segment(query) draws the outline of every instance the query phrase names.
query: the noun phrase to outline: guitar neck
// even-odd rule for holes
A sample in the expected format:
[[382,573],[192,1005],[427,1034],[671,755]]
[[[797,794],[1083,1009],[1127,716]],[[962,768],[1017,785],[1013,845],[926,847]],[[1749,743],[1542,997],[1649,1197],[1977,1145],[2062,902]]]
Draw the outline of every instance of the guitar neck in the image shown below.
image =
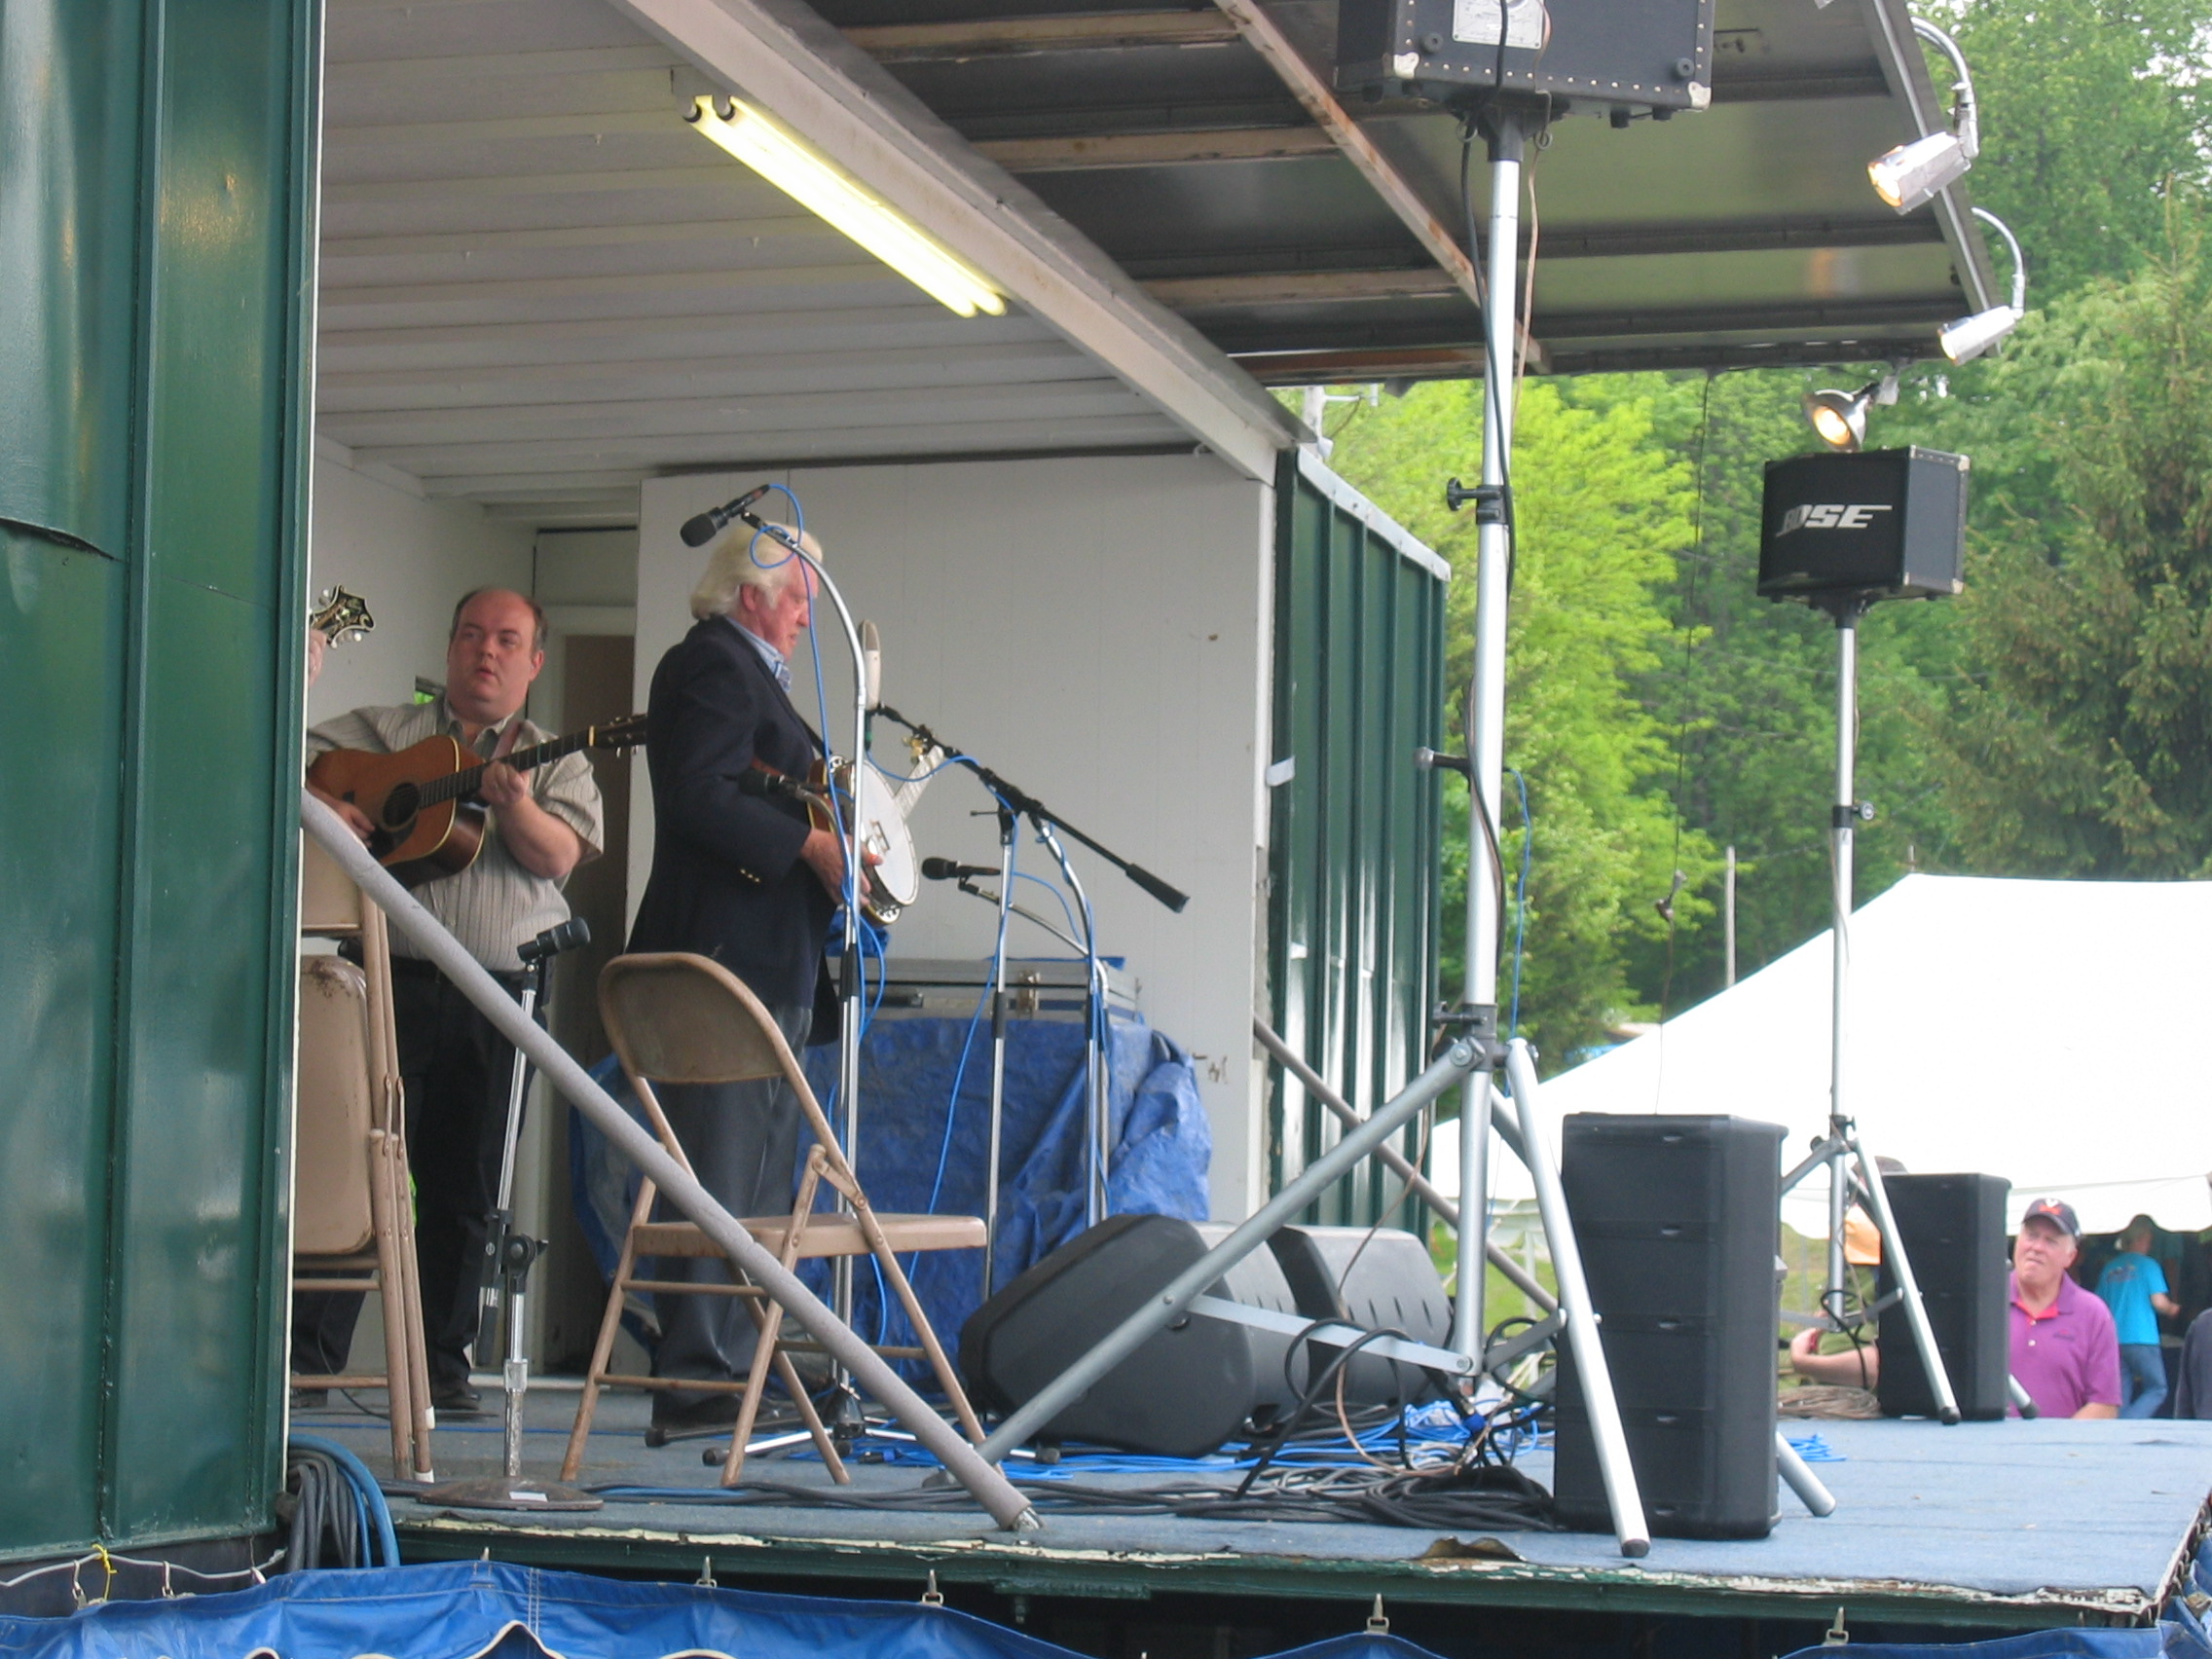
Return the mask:
[[489,766],[496,763],[505,764],[517,772],[526,772],[539,765],[591,746],[595,739],[595,730],[589,729],[514,752],[462,769],[424,787],[421,796],[425,804],[452,798],[465,799],[476,793]]

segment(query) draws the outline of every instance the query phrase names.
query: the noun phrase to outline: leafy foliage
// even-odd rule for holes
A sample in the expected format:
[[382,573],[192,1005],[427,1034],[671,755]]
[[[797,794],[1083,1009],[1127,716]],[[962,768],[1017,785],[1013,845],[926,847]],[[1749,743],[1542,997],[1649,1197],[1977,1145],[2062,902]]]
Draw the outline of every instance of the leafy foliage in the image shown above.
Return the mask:
[[1960,694],[1951,777],[1963,827],[1980,864],[2007,873],[2177,878],[2212,875],[2212,768],[2204,763],[2212,731],[2212,276],[2202,255],[2202,232],[2177,203],[2174,246],[2126,285],[2101,283],[2058,304],[2023,330],[2017,348],[1986,376],[1980,422],[2001,428],[1999,450],[2037,458],[2001,487],[1997,518],[1974,539],[1967,618],[1972,682]]
[[[1679,864],[1693,885],[1681,907],[1702,916],[1714,854],[1702,835],[1677,833],[1670,803],[1654,783],[1672,774],[1669,732],[1637,696],[1637,680],[1659,669],[1672,626],[1658,600],[1692,534],[1687,469],[1655,439],[1652,396],[1627,387],[1607,401],[1569,401],[1555,386],[1530,382],[1520,396],[1516,429],[1518,553],[1509,628],[1506,759],[1527,781],[1534,835],[1527,899],[1528,950],[1521,980],[1521,1029],[1554,1059],[1604,1039],[1607,1026],[1646,1011],[1630,974],[1634,951],[1665,938],[1655,907]],[[1442,503],[1442,478],[1480,470],[1480,383],[1418,387],[1402,399],[1360,410],[1339,430],[1332,464],[1455,566],[1447,656],[1462,688],[1472,662],[1477,532],[1472,512],[1454,516]],[[1523,851],[1517,791],[1508,779],[1502,863],[1512,885]],[[1460,851],[1455,875],[1464,884],[1464,794],[1450,813]],[[1459,986],[1461,963],[1447,959],[1446,989]],[[1447,896],[1447,917],[1457,918],[1464,887]],[[1513,970],[1507,961],[1500,996],[1510,1002]]]

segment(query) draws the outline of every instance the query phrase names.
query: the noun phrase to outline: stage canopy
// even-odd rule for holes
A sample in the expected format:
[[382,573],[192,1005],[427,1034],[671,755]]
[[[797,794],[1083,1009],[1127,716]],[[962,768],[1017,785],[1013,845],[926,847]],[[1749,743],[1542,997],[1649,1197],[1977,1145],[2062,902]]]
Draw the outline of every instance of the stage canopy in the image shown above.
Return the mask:
[[[2141,1211],[2172,1231],[2212,1228],[2212,1075],[2203,1043],[2212,997],[2212,882],[2049,881],[1910,875],[1863,907],[1853,922],[1852,1107],[1869,1150],[1922,1173],[1982,1170],[2012,1181],[2011,1220],[2036,1197],[2059,1196],[2075,1205],[2087,1232],[2116,1232]],[[1571,1112],[1732,1114],[1786,1125],[1785,1166],[1794,1163],[1825,1124],[1829,1095],[1830,938],[1825,931],[1727,991],[1544,1085],[1541,1104],[1556,1140],[1559,1119]],[[1785,1204],[1785,1219],[1801,1233],[1825,1235],[1825,1183],[1816,1175]],[[1501,1203],[1531,1198],[1525,1170],[1497,1152],[1493,1191]],[[1438,1146],[1437,1167],[1449,1168],[1456,1149]]]

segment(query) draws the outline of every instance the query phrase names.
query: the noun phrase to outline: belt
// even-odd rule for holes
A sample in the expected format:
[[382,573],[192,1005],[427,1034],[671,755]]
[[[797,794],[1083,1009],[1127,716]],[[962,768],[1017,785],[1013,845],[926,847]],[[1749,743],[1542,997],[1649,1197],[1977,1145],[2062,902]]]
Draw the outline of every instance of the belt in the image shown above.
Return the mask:
[[[392,955],[389,959],[390,971],[395,978],[442,978],[443,975],[435,964],[426,959]],[[530,977],[525,971],[502,971],[486,969],[492,978],[509,992],[518,992]],[[346,939],[339,943],[338,955],[359,967],[362,962],[362,951],[357,939]]]
[[[393,955],[389,961],[394,977],[438,978],[445,977],[435,964],[425,959]],[[491,977],[503,988],[511,992],[518,991],[529,979],[528,974],[521,971],[502,971],[486,969]]]

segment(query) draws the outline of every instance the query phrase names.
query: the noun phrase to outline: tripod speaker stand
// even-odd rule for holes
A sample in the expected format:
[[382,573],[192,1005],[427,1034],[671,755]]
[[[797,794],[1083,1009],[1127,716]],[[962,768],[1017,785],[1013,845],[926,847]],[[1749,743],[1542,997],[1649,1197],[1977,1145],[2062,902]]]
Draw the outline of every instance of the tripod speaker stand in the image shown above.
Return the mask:
[[[1832,880],[1831,1102],[1827,1131],[1782,1183],[1785,1195],[1820,1168],[1829,1172],[1828,1235],[1822,1308],[1830,1325],[1841,1332],[1870,1322],[1887,1307],[1897,1306],[1907,1320],[1940,1421],[1956,1424],[1961,1414],[1875,1160],[1866,1153],[1850,1111],[1850,920],[1854,905],[1854,831],[1873,811],[1855,796],[1859,621],[1882,599],[1946,597],[1961,590],[1967,461],[1961,457],[1906,448],[1899,451],[1806,456],[1768,464],[1765,477],[1758,590],[1765,598],[1805,601],[1833,618],[1837,642],[1835,787],[1829,812]],[[1845,1216],[1855,1200],[1865,1209],[1878,1230],[1894,1291],[1869,1307],[1853,1309],[1844,1237]]]

